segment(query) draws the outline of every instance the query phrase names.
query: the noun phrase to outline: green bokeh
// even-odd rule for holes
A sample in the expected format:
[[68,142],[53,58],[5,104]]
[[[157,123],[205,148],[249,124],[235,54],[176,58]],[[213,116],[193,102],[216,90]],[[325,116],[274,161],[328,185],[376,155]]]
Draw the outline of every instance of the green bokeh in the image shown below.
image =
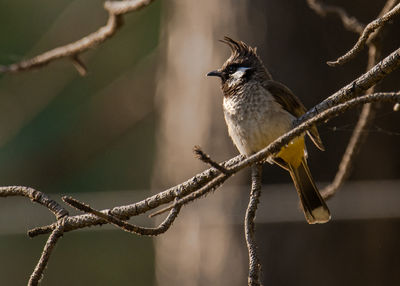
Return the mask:
[[[151,239],[132,235],[119,231],[82,231],[66,234],[61,238],[52,255],[41,285],[127,285],[152,285],[154,274],[153,270],[154,256]],[[46,236],[30,239],[22,235],[15,235],[0,236],[1,265],[0,269],[1,285],[26,285],[30,275],[36,264],[46,240]]]
[[[0,180],[3,185],[12,184],[29,185],[51,193],[61,193],[88,191],[104,191],[126,189],[141,189],[149,187],[154,150],[154,128],[155,114],[152,112],[136,122],[121,134],[117,134],[105,143],[101,142],[102,138],[90,137],[91,133],[82,129],[94,99],[101,91],[126,74],[152,73],[156,64],[154,60],[148,60],[153,67],[141,67],[140,62],[154,54],[158,44],[160,26],[161,4],[158,0],[147,8],[126,15],[123,26],[113,38],[82,55],[89,71],[87,76],[81,77],[74,71],[72,65],[66,60],[51,64],[43,70],[13,75],[11,80],[23,86],[25,78],[39,74],[44,76],[38,86],[46,89],[46,82],[63,79],[61,70],[65,69],[66,77],[73,72],[44,108],[27,121],[0,149]],[[4,23],[0,28],[0,35],[8,35],[0,39],[0,59],[2,64],[13,62],[14,54],[19,59],[25,58],[30,50],[68,5],[64,2],[48,6],[44,9],[29,2],[24,6],[19,2],[0,2],[0,18]],[[153,97],[155,87],[151,82],[155,78],[151,74],[147,77],[150,84],[135,86],[127,84],[126,88],[132,90],[132,98],[140,100],[141,96]],[[77,145],[75,149],[63,150],[65,141],[73,141],[77,133],[80,137],[76,141],[92,142],[93,148]],[[13,97],[13,86],[4,78],[0,83],[0,87]],[[32,98],[40,95],[40,90],[28,89],[19,96],[24,100],[24,96]],[[102,9],[98,2],[91,1],[85,4],[85,9]],[[106,122],[99,122],[91,128],[103,128]],[[41,18],[34,16],[41,11],[45,15]],[[89,17],[87,21],[90,28],[93,24]],[[100,25],[106,23],[106,13]],[[119,111],[115,109],[115,116],[117,120]],[[73,162],[73,157],[80,157],[77,161]],[[12,13],[21,9],[23,13]],[[13,34],[28,35],[17,37]],[[43,4],[49,1],[38,1]],[[77,31],[78,36],[83,32]],[[21,78],[20,84],[17,77]]]

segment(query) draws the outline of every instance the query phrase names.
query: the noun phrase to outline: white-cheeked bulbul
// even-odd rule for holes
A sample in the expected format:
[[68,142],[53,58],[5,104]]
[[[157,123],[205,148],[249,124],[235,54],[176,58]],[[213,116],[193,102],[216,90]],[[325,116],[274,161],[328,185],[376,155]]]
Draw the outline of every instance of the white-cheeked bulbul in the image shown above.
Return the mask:
[[[306,109],[297,97],[283,84],[273,80],[270,74],[256,53],[256,48],[253,48],[242,42],[225,37],[223,41],[231,48],[232,54],[220,69],[210,72],[207,76],[216,76],[221,78],[221,86],[223,93],[223,107],[225,119],[228,127],[229,134],[240,153],[247,156],[251,155],[264,148],[279,137],[292,129],[294,121],[305,113]],[[328,222],[330,218],[330,213],[313,180],[306,160],[307,156],[304,139],[304,134],[294,139],[273,157],[267,159],[270,163],[275,163],[289,172],[292,178],[299,197],[306,220],[311,224]],[[315,126],[307,132],[313,142],[319,149],[325,150],[316,127]]]

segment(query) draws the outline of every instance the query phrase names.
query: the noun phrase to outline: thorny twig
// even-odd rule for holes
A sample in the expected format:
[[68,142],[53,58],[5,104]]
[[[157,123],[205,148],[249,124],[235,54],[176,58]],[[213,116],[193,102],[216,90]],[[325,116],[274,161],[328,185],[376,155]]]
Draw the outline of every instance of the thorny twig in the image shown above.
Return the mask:
[[6,66],[4,65],[0,65],[0,73],[15,73],[41,67],[46,65],[53,61],[63,58],[70,58],[75,67],[81,75],[85,75],[87,73],[85,65],[79,58],[80,54],[102,43],[113,36],[123,24],[123,15],[132,11],[136,11],[147,6],[155,0],[126,0],[124,1],[106,1],[104,4],[104,8],[108,13],[108,18],[107,23],[96,31],[72,43],[58,47],[26,60]]
[[251,180],[252,178],[251,190],[249,203],[246,211],[245,218],[245,235],[249,258],[249,262],[248,285],[253,286],[261,285],[260,281],[261,265],[257,253],[257,246],[255,238],[255,223],[256,213],[257,207],[259,203],[259,198],[261,194],[261,186],[262,164],[253,164],[252,167]]

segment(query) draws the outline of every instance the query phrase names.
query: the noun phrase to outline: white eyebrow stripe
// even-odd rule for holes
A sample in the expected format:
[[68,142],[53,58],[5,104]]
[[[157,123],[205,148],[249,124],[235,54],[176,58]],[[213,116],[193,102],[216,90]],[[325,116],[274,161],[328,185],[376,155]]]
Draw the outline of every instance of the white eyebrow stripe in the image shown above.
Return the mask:
[[241,79],[247,70],[251,68],[245,67],[239,67],[236,71],[236,72],[232,74],[232,77],[235,79]]

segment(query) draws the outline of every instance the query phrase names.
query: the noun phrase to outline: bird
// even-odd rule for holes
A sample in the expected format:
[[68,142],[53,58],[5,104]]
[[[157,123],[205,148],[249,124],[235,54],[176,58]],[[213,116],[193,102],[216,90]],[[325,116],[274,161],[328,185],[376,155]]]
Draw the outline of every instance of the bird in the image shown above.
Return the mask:
[[[241,41],[237,41],[226,36],[221,41],[229,46],[231,50],[231,55],[219,69],[210,72],[206,75],[221,78],[221,87],[223,94],[223,111],[229,134],[234,144],[242,155],[251,156],[267,146],[279,137],[292,129],[296,120],[305,113],[306,109],[297,96],[287,87],[283,84],[274,80],[257,53],[257,49],[252,47]],[[289,172],[299,197],[306,221],[310,224],[319,224],[328,222],[331,217],[330,212],[324,200],[320,194],[314,181],[307,163],[307,153],[305,145],[305,134],[302,134],[283,147],[278,153],[268,158],[268,162],[279,166]],[[318,149],[325,150],[316,126],[306,132]]]

